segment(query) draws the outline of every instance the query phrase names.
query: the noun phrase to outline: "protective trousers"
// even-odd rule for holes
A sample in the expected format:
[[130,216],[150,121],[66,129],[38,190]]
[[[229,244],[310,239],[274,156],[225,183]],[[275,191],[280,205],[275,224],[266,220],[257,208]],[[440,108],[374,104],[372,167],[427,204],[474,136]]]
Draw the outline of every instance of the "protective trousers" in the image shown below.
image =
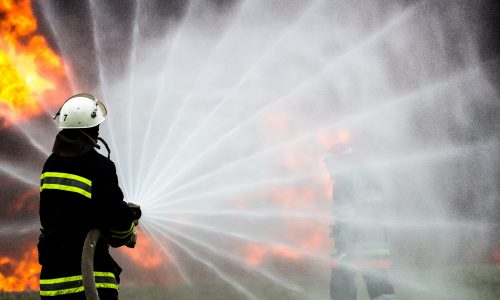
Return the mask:
[[[330,294],[332,300],[357,300],[356,272],[340,266],[338,266],[332,269],[331,276]],[[362,274],[369,296],[371,300],[394,300],[395,298],[393,286],[389,282],[386,270],[369,270]]]

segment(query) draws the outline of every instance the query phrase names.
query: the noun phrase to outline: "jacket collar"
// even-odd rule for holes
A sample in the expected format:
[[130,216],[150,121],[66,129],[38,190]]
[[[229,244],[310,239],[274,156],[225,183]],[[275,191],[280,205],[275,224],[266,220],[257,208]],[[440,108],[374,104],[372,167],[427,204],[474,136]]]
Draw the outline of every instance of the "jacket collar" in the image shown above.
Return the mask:
[[87,153],[93,149],[97,144],[91,137],[79,130],[72,132],[69,134],[63,130],[58,133],[55,139],[54,145],[52,151],[55,154],[65,157],[75,157],[83,155]]

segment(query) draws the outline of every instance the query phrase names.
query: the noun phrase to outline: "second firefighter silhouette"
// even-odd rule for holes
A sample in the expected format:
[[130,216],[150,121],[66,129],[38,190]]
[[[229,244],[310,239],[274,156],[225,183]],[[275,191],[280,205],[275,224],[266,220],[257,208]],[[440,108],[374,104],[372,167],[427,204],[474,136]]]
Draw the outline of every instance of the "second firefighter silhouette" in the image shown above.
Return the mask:
[[333,206],[334,223],[331,234],[334,244],[330,287],[332,300],[355,300],[357,296],[356,276],[359,274],[363,277],[370,299],[375,300],[384,300],[395,299],[393,286],[388,279],[387,271],[390,266],[390,252],[384,227],[385,204],[383,195],[375,176],[355,159],[356,155],[351,148],[345,145],[339,145],[326,157],[325,161],[334,183]]

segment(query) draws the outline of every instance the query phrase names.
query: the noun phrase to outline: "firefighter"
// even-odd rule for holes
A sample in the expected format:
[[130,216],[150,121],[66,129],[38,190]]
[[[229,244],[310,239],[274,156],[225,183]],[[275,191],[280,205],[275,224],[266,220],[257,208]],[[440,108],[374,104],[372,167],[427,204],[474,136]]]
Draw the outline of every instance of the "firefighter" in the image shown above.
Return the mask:
[[[89,94],[78,94],[69,98],[61,107],[55,118],[59,115],[59,128],[63,129],[56,136],[52,152],[44,164],[41,176],[39,216],[42,228],[38,245],[39,261],[42,267],[40,277],[40,299],[85,299],[84,289],[82,281],[81,262],[82,249],[86,236],[90,229],[97,228],[101,230],[102,234],[95,247],[94,262],[94,276],[100,299],[118,299],[118,290],[121,268],[109,254],[109,244],[113,247],[127,246],[133,248],[136,242],[135,228],[141,215],[141,210],[138,205],[124,202],[122,192],[119,186],[114,163],[109,158],[109,149],[104,141],[99,137],[99,124],[105,120],[108,111],[103,103]],[[101,140],[108,150],[108,158],[100,154],[93,148],[99,148],[97,141]]]
[[334,223],[331,234],[334,243],[330,290],[331,300],[355,300],[357,296],[356,276],[360,274],[364,280],[370,299],[375,300],[384,300],[395,299],[393,286],[389,281],[387,272],[390,266],[390,253],[386,233],[382,225],[385,211],[384,198],[379,186],[376,181],[376,177],[356,162],[351,147],[339,144],[325,160],[334,183],[333,204]]

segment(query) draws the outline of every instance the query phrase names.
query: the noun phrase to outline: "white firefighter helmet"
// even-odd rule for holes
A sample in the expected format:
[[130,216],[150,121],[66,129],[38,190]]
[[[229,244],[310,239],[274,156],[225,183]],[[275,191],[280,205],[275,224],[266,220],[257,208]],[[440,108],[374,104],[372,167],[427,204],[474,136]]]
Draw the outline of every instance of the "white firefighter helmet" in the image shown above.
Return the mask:
[[107,110],[104,103],[89,94],[81,93],[82,94],[77,94],[67,99],[61,107],[54,118],[56,118],[59,114],[59,129],[78,129],[95,127],[104,121],[107,114]]

